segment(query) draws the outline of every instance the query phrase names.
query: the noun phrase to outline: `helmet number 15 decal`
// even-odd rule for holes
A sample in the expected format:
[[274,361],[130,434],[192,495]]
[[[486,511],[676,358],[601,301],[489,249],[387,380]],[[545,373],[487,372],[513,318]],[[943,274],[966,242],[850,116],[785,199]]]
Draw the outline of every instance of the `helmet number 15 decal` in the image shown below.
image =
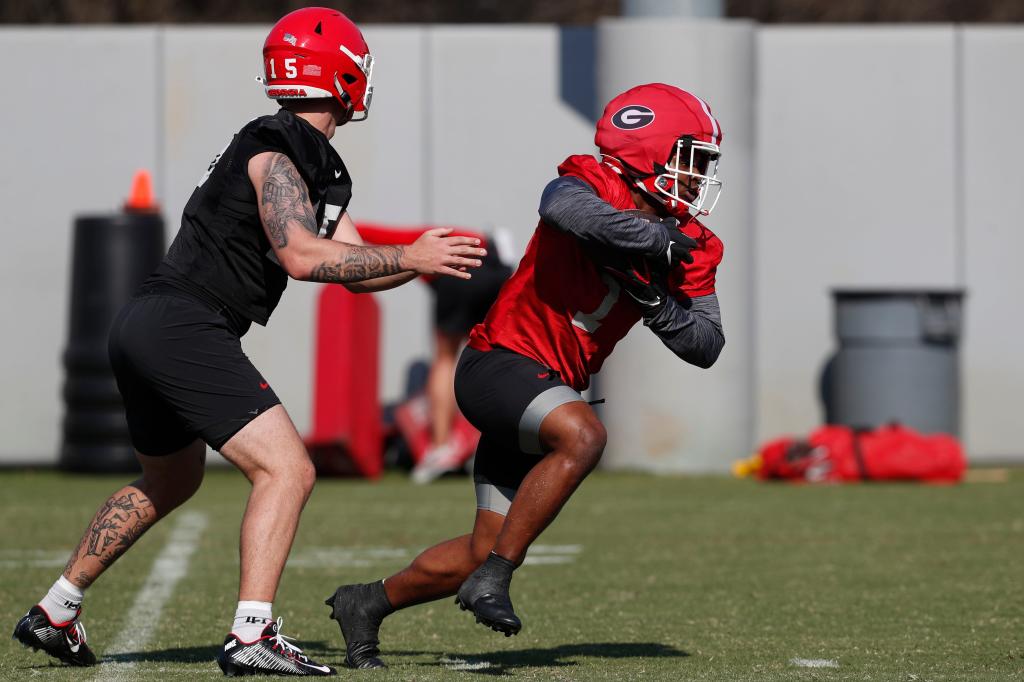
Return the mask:
[[[296,78],[298,74],[296,63],[296,58],[284,58],[283,63],[285,70],[285,77],[291,79]],[[270,79],[277,79],[275,61],[272,57],[269,62]]]
[[608,292],[594,311],[587,313],[579,311],[573,317],[572,324],[590,334],[595,333],[618,300],[621,290],[619,282],[606,272],[602,272],[600,276],[602,280],[608,287]]

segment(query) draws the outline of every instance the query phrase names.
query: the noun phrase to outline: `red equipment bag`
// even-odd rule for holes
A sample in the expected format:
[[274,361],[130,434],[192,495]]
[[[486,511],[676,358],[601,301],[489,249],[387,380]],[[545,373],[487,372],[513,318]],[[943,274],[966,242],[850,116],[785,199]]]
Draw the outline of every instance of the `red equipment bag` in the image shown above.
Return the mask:
[[757,472],[760,479],[783,479],[813,482],[841,482],[870,480],[919,481],[937,483],[952,483],[961,481],[966,465],[962,447],[955,437],[944,434],[924,435],[897,423],[872,430],[856,430],[843,426],[826,425],[813,432],[807,439],[782,438],[770,441],[760,448],[760,467]]

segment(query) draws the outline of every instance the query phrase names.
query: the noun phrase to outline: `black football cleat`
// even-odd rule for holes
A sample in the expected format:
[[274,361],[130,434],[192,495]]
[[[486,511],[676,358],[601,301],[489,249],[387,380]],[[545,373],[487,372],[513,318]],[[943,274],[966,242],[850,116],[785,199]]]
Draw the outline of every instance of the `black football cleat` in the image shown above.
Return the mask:
[[363,669],[386,668],[386,664],[379,658],[379,630],[383,617],[375,614],[368,607],[372,598],[368,591],[375,586],[356,584],[340,586],[333,595],[325,600],[325,604],[333,608],[330,617],[337,621],[346,644],[346,652],[345,665],[350,668]]
[[521,629],[522,623],[515,613],[509,595],[507,581],[494,580],[482,572],[483,566],[468,577],[458,591],[455,602],[462,610],[469,610],[475,615],[476,621],[508,637],[517,634]]
[[75,666],[94,666],[97,659],[86,643],[86,631],[77,614],[73,619],[64,623],[53,623],[41,606],[35,605],[17,623],[12,637],[33,650],[41,650],[67,664]]
[[225,676],[240,676],[261,674],[305,676],[328,676],[336,674],[336,669],[317,663],[303,654],[301,649],[289,642],[280,632],[283,619],[278,617],[277,622],[269,623],[262,632],[260,637],[249,643],[243,642],[235,634],[230,634],[226,637],[224,645],[217,658],[217,662]]

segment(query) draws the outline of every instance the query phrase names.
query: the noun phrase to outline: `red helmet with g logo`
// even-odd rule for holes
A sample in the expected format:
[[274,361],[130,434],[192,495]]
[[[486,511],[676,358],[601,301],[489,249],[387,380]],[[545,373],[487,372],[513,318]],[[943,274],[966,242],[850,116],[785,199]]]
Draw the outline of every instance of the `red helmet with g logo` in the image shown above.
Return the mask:
[[281,18],[272,28],[263,46],[264,76],[263,80],[267,97],[275,99],[335,98],[345,107],[352,121],[366,120],[373,91],[372,82],[373,57],[358,27],[341,12],[329,8],[311,7],[294,11]]
[[652,83],[635,87],[615,97],[606,107],[597,125],[595,143],[612,167],[630,180],[635,187],[663,205],[672,213],[692,212],[697,215],[709,215],[717,202],[722,184],[716,177],[722,137],[721,127],[704,100],[676,87],[660,83]]

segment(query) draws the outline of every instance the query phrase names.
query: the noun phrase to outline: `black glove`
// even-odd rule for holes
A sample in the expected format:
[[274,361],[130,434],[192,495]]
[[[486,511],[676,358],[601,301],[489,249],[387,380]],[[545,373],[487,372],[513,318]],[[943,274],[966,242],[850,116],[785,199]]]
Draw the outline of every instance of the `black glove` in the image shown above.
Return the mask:
[[668,298],[667,275],[649,267],[646,260],[638,259],[632,259],[618,266],[605,265],[604,269],[618,281],[623,291],[635,300],[642,310],[645,317],[655,314],[664,306]]
[[662,220],[660,224],[665,229],[669,239],[669,245],[665,255],[668,269],[671,269],[680,263],[690,264],[694,261],[690,251],[699,246],[695,240],[681,232],[679,228],[679,221],[674,218],[670,217]]

